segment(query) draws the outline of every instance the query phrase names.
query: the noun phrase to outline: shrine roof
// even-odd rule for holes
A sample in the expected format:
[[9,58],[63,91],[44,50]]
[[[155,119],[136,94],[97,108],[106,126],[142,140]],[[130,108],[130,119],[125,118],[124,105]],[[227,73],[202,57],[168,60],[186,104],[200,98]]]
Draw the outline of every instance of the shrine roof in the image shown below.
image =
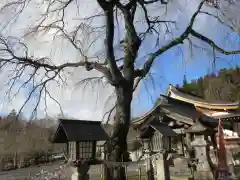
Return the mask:
[[228,110],[235,110],[240,109],[240,102],[225,102],[221,101],[217,102],[209,101],[203,99],[197,96],[183,91],[177,88],[170,84],[167,91],[167,96],[169,96],[178,100],[186,102],[192,104],[197,107],[202,107],[211,109]]
[[195,106],[186,102],[175,99],[174,98],[163,95],[161,95],[161,100],[157,106],[152,109],[149,113],[144,116],[140,117],[140,118],[133,121],[133,124],[143,124],[147,122],[154,116],[154,112],[158,112],[158,114],[160,114],[164,116],[166,116],[174,120],[181,122],[185,124],[193,125],[196,118],[198,118],[198,117],[206,124],[210,124],[212,123],[217,124],[217,119],[213,117],[202,114],[199,116],[199,112],[197,111],[196,110]]
[[168,126],[164,124],[155,124],[151,123],[150,126],[154,129],[160,133],[164,136],[171,137],[177,136],[177,134]]
[[59,119],[59,124],[57,129],[53,138],[53,142],[56,143],[64,143],[72,141],[100,141],[109,139],[107,134],[101,125],[101,121],[91,121],[81,120],[63,119]]
[[170,127],[162,123],[150,123],[149,127],[144,131],[141,133],[140,137],[145,138],[151,135],[152,132],[156,131],[160,133],[162,135],[168,137],[172,137],[177,136],[177,133],[173,131]]
[[204,131],[208,130],[208,127],[204,126],[202,123],[198,122],[196,123],[187,129],[186,128],[185,132],[190,133],[204,132]]

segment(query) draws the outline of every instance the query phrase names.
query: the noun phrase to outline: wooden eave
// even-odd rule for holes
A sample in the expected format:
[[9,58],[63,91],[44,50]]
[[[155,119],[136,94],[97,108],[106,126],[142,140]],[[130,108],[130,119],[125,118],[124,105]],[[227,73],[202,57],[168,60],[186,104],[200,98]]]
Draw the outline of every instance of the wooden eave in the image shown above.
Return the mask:
[[187,133],[199,133],[204,132],[209,130],[208,127],[204,126],[202,123],[198,122],[197,121],[194,125],[184,131]]
[[[170,94],[174,94],[174,98],[178,100],[186,102],[192,104],[196,107],[200,107],[205,108],[219,110],[240,110],[240,104],[239,102],[231,103],[233,102],[227,103],[216,103],[208,102],[202,99],[192,96],[192,98],[191,99],[191,95],[188,94],[189,97],[185,97],[184,95],[180,95],[185,93],[179,92],[178,92],[177,88],[170,84],[167,91],[167,96],[170,96]],[[174,92],[175,91],[177,92]]]
[[93,121],[81,120],[63,119],[59,119],[59,124],[57,129],[54,135],[53,142],[56,143],[64,143],[72,141],[103,141],[108,140],[108,136],[104,129],[102,128],[101,123],[100,121]]
[[159,107],[159,105],[156,106],[151,109],[146,113],[142,116],[132,121],[133,124],[135,125],[143,123],[145,120],[149,119],[152,115]]
[[[216,119],[228,120],[239,121],[240,119],[240,111],[216,111],[203,108],[201,108],[197,107],[196,110],[201,113],[206,114],[206,115]],[[222,113],[227,113],[225,114],[221,114],[217,115],[215,114],[219,112]]]
[[69,139],[65,131],[63,126],[60,124],[59,125],[53,137],[53,139],[51,139],[52,143],[66,143],[70,140],[67,139]]
[[157,125],[151,124],[150,123],[150,127],[151,127],[156,131],[162,135],[162,136],[173,137],[177,136],[177,133],[172,130],[169,126],[162,124]]

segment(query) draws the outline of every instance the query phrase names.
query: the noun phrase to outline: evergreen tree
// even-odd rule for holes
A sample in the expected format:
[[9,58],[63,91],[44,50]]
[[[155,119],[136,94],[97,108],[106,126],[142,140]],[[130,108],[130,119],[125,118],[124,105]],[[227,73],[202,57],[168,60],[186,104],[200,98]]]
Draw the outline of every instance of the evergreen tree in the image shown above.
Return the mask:
[[239,101],[240,99],[240,70],[238,66],[237,67],[229,69],[224,68],[220,70],[218,74],[209,74],[196,80],[194,80],[189,83],[187,81],[186,75],[184,75],[183,84],[182,89],[187,92],[196,94],[198,96],[207,99],[205,100],[216,101],[214,100],[223,101]]
[[186,74],[184,74],[183,81],[183,88],[187,88],[188,83],[187,80]]
[[199,78],[197,81],[197,85],[196,94],[199,96],[204,98],[204,82],[203,78]]
[[15,109],[12,109],[8,115],[7,118],[10,120],[17,120],[17,113]]

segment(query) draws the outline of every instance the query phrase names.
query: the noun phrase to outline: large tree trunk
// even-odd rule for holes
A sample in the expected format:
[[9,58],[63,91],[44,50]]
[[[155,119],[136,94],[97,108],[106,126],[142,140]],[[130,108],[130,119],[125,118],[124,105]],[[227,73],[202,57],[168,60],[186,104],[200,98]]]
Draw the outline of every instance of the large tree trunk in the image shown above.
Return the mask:
[[[116,112],[113,129],[111,136],[114,141],[113,140],[114,152],[113,150],[114,156],[114,160],[117,162],[124,162],[128,160],[127,145],[127,135],[129,130],[131,115],[131,110],[132,90],[132,86],[124,83],[123,87],[120,87],[116,88],[117,99]],[[113,179],[116,180],[124,180],[126,179],[125,175],[125,171],[124,167],[118,167],[114,169]]]

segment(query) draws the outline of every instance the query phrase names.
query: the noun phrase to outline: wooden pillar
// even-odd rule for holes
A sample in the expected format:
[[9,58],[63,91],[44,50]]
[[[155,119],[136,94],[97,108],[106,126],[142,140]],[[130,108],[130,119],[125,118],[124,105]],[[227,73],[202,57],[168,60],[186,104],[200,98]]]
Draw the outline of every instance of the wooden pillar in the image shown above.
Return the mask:
[[92,141],[92,158],[95,158],[96,156],[96,141]]
[[79,142],[77,141],[75,145],[75,154],[76,160],[79,160],[80,159],[79,154],[80,156],[79,151]]
[[69,157],[69,142],[67,142],[66,145],[66,155],[68,159]]

